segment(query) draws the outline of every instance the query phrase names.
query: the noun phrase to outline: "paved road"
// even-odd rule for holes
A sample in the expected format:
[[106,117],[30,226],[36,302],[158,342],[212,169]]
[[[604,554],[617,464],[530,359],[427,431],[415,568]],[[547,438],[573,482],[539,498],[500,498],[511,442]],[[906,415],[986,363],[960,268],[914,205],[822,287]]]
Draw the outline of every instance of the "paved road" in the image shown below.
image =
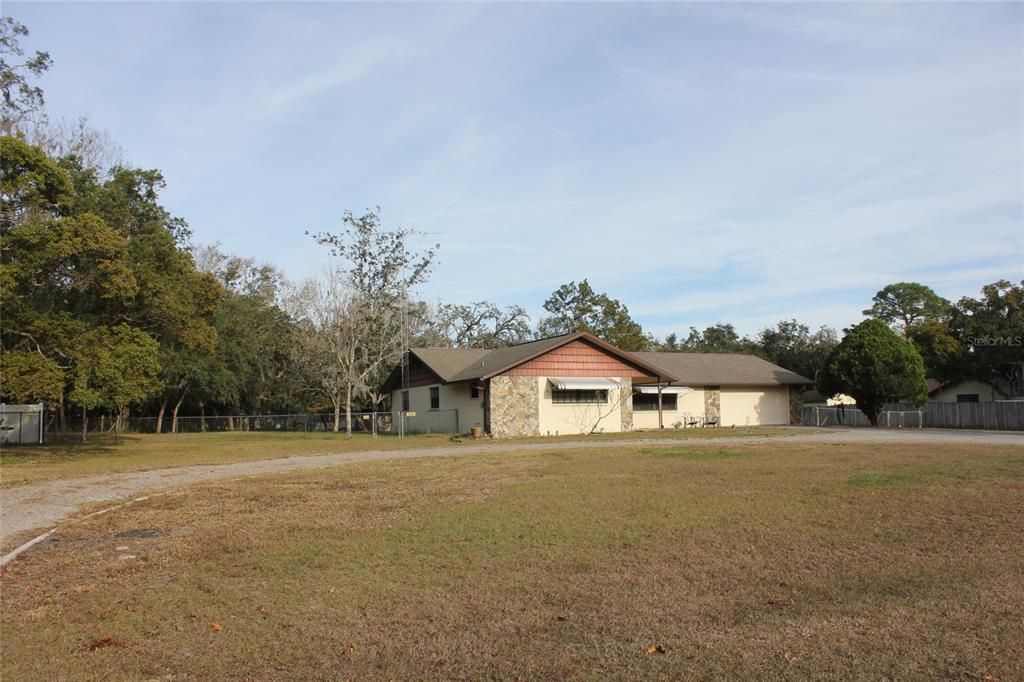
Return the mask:
[[625,445],[667,445],[692,446],[776,442],[827,443],[910,443],[1008,445],[1024,446],[1024,433],[977,431],[843,429],[838,428],[785,436],[725,436],[709,438],[623,440],[588,440],[506,444],[495,442],[395,451],[370,451],[302,456],[216,465],[198,465],[61,480],[18,486],[0,490],[0,545],[6,545],[11,536],[33,529],[48,529],[74,514],[82,504],[130,498],[144,492],[217,479],[284,472],[318,469],[365,461],[505,452],[570,449],[582,446],[593,448],[621,447]]

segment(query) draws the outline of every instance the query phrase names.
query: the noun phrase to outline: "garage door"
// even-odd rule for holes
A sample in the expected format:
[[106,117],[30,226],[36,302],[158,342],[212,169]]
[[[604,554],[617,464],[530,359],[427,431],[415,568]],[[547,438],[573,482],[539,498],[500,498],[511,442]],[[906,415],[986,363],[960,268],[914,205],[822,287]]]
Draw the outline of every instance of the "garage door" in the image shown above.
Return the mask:
[[772,387],[759,390],[755,389],[721,389],[720,407],[722,426],[784,425],[789,423],[789,413],[788,396],[786,387]]

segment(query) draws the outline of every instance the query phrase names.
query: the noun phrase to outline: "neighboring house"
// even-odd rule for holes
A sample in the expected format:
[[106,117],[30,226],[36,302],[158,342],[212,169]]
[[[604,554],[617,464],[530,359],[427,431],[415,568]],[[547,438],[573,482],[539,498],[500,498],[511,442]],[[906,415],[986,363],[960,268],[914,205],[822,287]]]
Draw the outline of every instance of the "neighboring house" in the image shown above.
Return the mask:
[[804,392],[801,397],[803,405],[821,406],[856,405],[856,400],[850,396],[845,394],[837,394],[836,396],[827,398],[821,395],[815,388]]
[[495,437],[527,436],[627,431],[636,428],[670,427],[689,418],[728,426],[739,425],[788,424],[798,420],[799,388],[812,381],[754,356],[727,354],[626,352],[587,333],[576,333],[493,350],[477,349],[412,348],[407,361],[394,369],[384,387],[390,394],[394,412],[456,410],[458,432],[478,426]]
[[990,402],[1008,399],[1008,395],[993,384],[989,382],[970,379],[951,382],[944,384],[934,379],[928,379],[928,402],[951,403],[957,402],[962,403]]

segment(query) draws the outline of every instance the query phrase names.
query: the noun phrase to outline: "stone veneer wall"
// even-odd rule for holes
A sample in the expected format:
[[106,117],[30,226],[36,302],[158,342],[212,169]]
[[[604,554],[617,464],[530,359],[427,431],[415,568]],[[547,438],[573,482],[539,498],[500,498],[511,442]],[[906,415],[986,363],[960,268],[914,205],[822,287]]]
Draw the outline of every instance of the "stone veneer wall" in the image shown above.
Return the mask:
[[502,375],[490,379],[490,423],[491,435],[496,438],[504,438],[539,435],[539,417],[540,401],[537,378],[530,376],[516,376]]
[[632,378],[624,378],[619,380],[622,387],[620,390],[625,392],[625,397],[621,402],[621,427],[623,432],[632,430],[633,426],[633,409]]
[[788,386],[789,400],[789,404],[790,424],[795,425],[802,424],[802,410],[803,404],[801,387],[793,386]]
[[719,387],[711,388],[706,387],[704,392],[705,406],[705,420],[712,421],[718,421],[720,424],[720,397],[721,393]]

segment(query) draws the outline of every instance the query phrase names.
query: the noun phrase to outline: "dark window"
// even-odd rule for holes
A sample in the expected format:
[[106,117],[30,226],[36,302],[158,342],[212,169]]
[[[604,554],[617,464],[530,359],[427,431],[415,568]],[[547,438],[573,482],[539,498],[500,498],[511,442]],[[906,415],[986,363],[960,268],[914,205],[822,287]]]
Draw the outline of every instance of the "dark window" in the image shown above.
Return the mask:
[[471,399],[475,399],[479,398],[480,394],[480,387],[474,384],[470,386]]
[[401,392],[402,411],[409,411],[409,391],[406,390]]
[[430,409],[439,409],[439,387],[431,387],[430,390]]
[[[658,394],[652,394],[644,393],[633,396],[633,409],[636,411],[658,411]],[[662,393],[662,409],[665,411],[677,411],[677,394]]]
[[958,403],[979,403],[979,394],[957,394],[956,399]]
[[607,403],[608,399],[608,390],[566,390],[552,389],[552,401],[557,404],[576,403],[587,403],[594,404]]

